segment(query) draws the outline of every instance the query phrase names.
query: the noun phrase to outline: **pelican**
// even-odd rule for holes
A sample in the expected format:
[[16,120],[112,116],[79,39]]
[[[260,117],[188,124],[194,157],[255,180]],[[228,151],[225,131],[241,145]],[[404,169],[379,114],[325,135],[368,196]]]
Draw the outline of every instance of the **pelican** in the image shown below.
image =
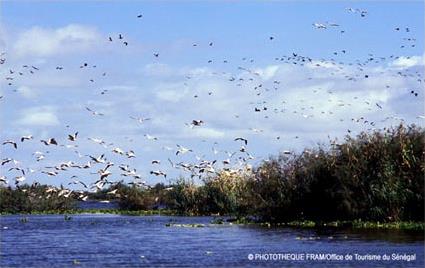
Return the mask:
[[56,142],[55,138],[51,138],[46,141],[47,140],[39,140],[46,145],[46,146],[54,144],[52,145],[58,145],[57,140]]
[[191,124],[189,124],[193,127],[198,126],[200,126],[205,123],[204,122],[203,120],[192,120]]
[[15,177],[15,184],[17,184],[24,181],[25,180],[26,180],[25,176],[17,176],[19,177]]
[[89,161],[88,160],[87,164],[83,165],[76,165],[72,166],[80,169],[87,169],[91,168],[91,162]]
[[130,170],[128,165],[122,165],[118,166],[119,168],[120,169],[125,172],[129,172]]
[[25,140],[29,140],[33,139],[33,136],[32,135],[28,135],[26,136],[22,136],[20,140],[22,141],[20,142],[24,142]]
[[327,26],[325,24],[321,23],[313,23],[313,26],[317,29],[327,29]]
[[2,145],[11,144],[16,150],[17,148],[17,143],[12,140],[7,140],[3,142]]
[[86,155],[90,157],[90,159],[96,163],[105,163],[106,158],[105,160],[104,155],[104,154],[101,155],[97,157],[95,157],[88,155]]
[[240,137],[238,137],[234,139],[234,141],[238,141],[239,140],[244,142],[246,146],[248,144],[248,140],[244,138]]
[[260,133],[264,131],[261,129],[253,128],[251,128],[249,129],[256,133]]
[[143,135],[149,140],[156,140],[154,141],[158,140],[157,137],[152,136],[148,134]]
[[10,158],[4,158],[6,159],[2,159],[1,162],[1,166],[2,166],[12,161],[14,159]]
[[41,171],[41,173],[43,173],[49,176],[49,177],[58,175],[59,173],[56,171],[51,171],[45,172],[47,171]]
[[180,154],[179,153],[181,154],[185,154],[189,152],[193,152],[192,150],[184,147],[177,144],[178,149],[179,148],[176,152],[176,155]]
[[134,151],[132,150],[131,150],[127,152],[126,153],[127,158],[135,158],[136,156]]
[[104,116],[104,114],[93,110],[88,107],[85,107],[87,111],[88,111],[92,113],[92,115],[96,116],[96,115],[100,116]]
[[118,189],[113,190],[106,193],[110,195],[115,195],[117,193]]
[[100,174],[100,180],[102,180],[112,174],[113,173],[108,170],[107,169],[115,164],[111,163],[113,162],[108,162],[105,168],[98,170],[98,172],[96,173]]
[[118,148],[114,148],[112,151],[112,152],[122,155],[124,154],[124,151],[121,149],[117,147]]
[[63,196],[66,198],[68,198],[72,192],[72,190],[64,189],[63,188],[60,192],[59,190],[58,197]]
[[146,121],[151,120],[151,118],[136,117],[130,116],[130,118],[135,120],[142,124],[143,123]]
[[102,180],[99,180],[95,182],[94,186],[97,190],[101,190],[104,186],[106,183],[106,182]]
[[10,167],[8,171],[16,170],[19,171],[24,175],[25,175],[25,170],[21,168],[17,167],[12,167],[11,169]]
[[73,141],[75,141],[77,138],[78,132],[75,132],[73,135],[69,134],[68,136],[68,140]]
[[0,176],[0,183],[8,184],[8,182],[6,176]]
[[100,139],[96,138],[89,138],[87,139],[93,142],[103,146],[103,147],[107,148],[106,143],[106,142]]
[[156,171],[150,171],[150,174],[152,174],[156,176],[164,176],[165,179],[167,176],[168,175],[164,172],[158,170]]
[[68,183],[68,185],[75,184],[81,184],[84,188],[88,188],[87,185],[83,182],[79,180],[73,180],[72,182]]

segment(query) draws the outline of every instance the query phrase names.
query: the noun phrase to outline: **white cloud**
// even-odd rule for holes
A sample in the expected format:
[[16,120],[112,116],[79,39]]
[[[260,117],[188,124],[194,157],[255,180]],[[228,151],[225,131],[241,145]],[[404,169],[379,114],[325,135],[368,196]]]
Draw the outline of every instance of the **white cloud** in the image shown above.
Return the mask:
[[216,129],[208,127],[197,127],[193,129],[188,129],[190,130],[183,132],[188,136],[203,138],[223,138],[225,135],[225,133]]
[[35,107],[26,109],[22,112],[21,113],[21,118],[16,122],[21,125],[34,126],[54,126],[59,124],[59,121],[55,113],[53,108],[49,106],[44,106],[40,107]]
[[257,69],[254,72],[259,74],[264,80],[268,80],[275,76],[278,70],[279,70],[279,66],[277,65],[273,65],[269,66],[265,67],[267,68]]
[[172,70],[167,64],[157,63],[151,63],[153,64],[148,64],[143,68],[143,72],[145,75],[154,76],[165,76],[170,75],[172,74]]
[[31,88],[26,86],[22,86],[17,89],[17,92],[23,96],[24,98],[31,99],[35,98],[37,95],[34,89]]
[[308,67],[308,68],[317,70],[317,68],[323,68],[337,70],[340,66],[334,62],[330,61],[325,61],[321,60],[321,61],[316,60],[312,60],[312,61],[304,65]]
[[44,28],[36,26],[19,34],[13,48],[16,55],[21,56],[50,56],[60,54],[84,51],[94,47],[102,38],[95,28],[76,24],[71,24],[64,27],[55,29]]
[[419,65],[424,65],[425,63],[425,58],[420,56],[413,56],[411,57],[400,57],[392,62],[391,62],[390,66],[397,68],[404,69],[413,67]]
[[156,97],[162,101],[173,102],[175,103],[180,101],[188,92],[188,89],[183,89],[181,84],[179,83],[177,84],[165,84],[158,86],[158,90],[156,93]]
[[0,24],[0,49],[3,51],[6,47],[6,40],[7,32],[2,24],[1,26]]

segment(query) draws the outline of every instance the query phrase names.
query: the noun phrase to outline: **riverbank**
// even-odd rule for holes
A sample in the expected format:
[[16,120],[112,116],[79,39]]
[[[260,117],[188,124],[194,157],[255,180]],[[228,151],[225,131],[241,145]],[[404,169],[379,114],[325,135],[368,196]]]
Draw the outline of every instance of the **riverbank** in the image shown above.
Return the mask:
[[278,223],[262,222],[258,222],[246,220],[243,218],[241,219],[237,219],[232,223],[237,224],[256,224],[261,226],[270,227],[277,227],[308,228],[314,229],[315,228],[338,228],[345,229],[343,228],[358,229],[383,229],[402,230],[406,230],[425,231],[425,222],[407,222],[403,221],[397,222],[385,222],[387,223],[357,220],[353,221],[339,221],[325,222],[303,221],[295,221]]
[[0,213],[0,215],[58,215],[62,215],[85,214],[114,214],[134,216],[151,216],[155,215],[174,216],[183,216],[183,214],[179,214],[177,211],[171,210],[132,210],[110,209],[71,209],[67,210],[55,210],[33,211],[25,213]]
[[[33,211],[29,213],[1,213],[0,216],[15,215],[21,215],[24,217],[28,215],[64,215],[64,219],[69,220],[68,215],[87,214],[111,214],[131,216],[171,216],[214,217],[210,224],[254,225],[265,227],[284,227],[310,229],[328,228],[335,229],[368,229],[372,230],[376,229],[383,230],[395,230],[418,231],[425,231],[425,222],[402,221],[394,222],[379,222],[355,220],[356,221],[343,221],[321,222],[307,221],[309,220],[299,221],[295,221],[276,223],[256,221],[252,218],[246,217],[239,218],[230,216],[218,217],[215,215],[205,215],[183,214],[173,210],[135,210],[137,211],[114,209],[73,209],[61,211],[54,210],[40,211]],[[198,224],[194,223],[192,227],[205,227]],[[168,226],[174,226],[172,222]]]

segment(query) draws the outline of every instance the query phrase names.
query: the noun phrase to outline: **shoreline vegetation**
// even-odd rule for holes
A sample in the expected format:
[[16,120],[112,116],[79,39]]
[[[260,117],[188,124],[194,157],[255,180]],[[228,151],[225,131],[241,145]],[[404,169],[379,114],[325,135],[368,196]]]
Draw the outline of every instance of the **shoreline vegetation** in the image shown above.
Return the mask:
[[283,152],[276,157],[271,157],[254,168],[248,167],[243,171],[235,172],[231,169],[223,169],[212,176],[204,178],[202,184],[196,184],[190,179],[181,178],[168,185],[160,183],[147,189],[118,183],[95,193],[84,192],[90,201],[105,200],[118,203],[119,209],[76,209],[81,194],[76,191],[68,196],[60,195],[61,186],[58,191],[52,191],[52,186],[36,184],[13,187],[0,187],[0,215],[17,214],[59,214],[104,213],[141,216],[146,215],[193,216],[216,216],[212,224],[256,224],[264,226],[281,226],[307,228],[334,228],[424,230],[425,130],[414,125],[407,126],[401,125],[397,127],[369,133],[363,132],[355,137],[346,136],[343,141],[334,140],[326,145],[322,144],[297,154],[290,152]]
[[[254,225],[264,227],[284,227],[310,229],[320,228],[341,229],[368,229],[391,230],[414,231],[425,231],[425,222],[410,222],[406,221],[394,222],[377,222],[356,220],[354,221],[343,221],[321,222],[307,221],[275,222],[263,222],[247,217],[238,218],[230,216],[204,215],[182,214],[176,211],[164,209],[154,210],[132,210],[110,209],[72,209],[62,211],[58,210],[38,211],[33,211],[26,213],[1,213],[0,216],[17,215],[22,216],[23,221],[27,222],[26,216],[31,215],[63,215],[65,220],[72,220],[72,215],[99,214],[103,215],[110,214],[130,216],[149,216],[200,217],[204,216],[213,217],[209,225],[223,225],[227,224],[232,225]],[[166,227],[206,227],[207,225],[198,223],[186,224],[179,224],[174,222],[166,223]]]

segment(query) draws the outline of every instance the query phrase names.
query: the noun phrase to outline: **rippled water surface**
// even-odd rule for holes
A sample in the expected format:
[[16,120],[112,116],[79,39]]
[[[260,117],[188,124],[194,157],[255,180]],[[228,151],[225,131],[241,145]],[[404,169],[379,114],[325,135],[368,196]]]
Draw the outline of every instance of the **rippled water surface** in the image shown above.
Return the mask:
[[[22,216],[0,216],[1,235],[0,260],[1,267],[114,267],[179,266],[291,266],[295,267],[330,266],[340,267],[345,266],[368,267],[397,266],[424,267],[424,233],[415,233],[380,231],[356,232],[329,230],[304,230],[285,228],[270,228],[250,226],[224,225],[211,225],[211,217],[178,217],[158,216],[146,217],[107,215],[72,215],[71,220],[64,220],[64,215],[27,216],[28,222],[21,222]],[[370,255],[415,254],[416,260],[407,261],[399,260],[377,261],[312,260],[292,261],[269,255],[269,260],[263,253],[292,253],[301,254],[318,253],[343,255],[350,254]],[[198,228],[184,227],[188,223],[203,223],[205,227]],[[178,223],[169,227],[165,225],[170,222]]]

